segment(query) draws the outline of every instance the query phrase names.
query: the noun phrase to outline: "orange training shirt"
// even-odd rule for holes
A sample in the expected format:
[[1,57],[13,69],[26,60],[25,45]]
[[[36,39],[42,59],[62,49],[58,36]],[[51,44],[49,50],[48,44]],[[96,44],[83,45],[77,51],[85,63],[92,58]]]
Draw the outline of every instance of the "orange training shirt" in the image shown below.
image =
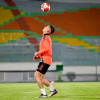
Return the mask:
[[51,65],[52,63],[52,41],[50,37],[50,34],[43,34],[43,36],[40,43],[39,51],[36,53],[41,56],[41,63],[43,61],[45,63]]

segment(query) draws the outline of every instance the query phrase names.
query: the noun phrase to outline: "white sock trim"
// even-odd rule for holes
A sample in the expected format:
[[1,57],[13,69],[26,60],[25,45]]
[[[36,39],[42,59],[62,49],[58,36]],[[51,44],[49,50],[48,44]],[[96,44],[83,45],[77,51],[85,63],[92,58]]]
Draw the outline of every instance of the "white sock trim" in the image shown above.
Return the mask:
[[42,93],[42,94],[46,95],[46,92],[44,88],[42,89],[40,89]]
[[51,90],[49,91],[54,91],[55,88],[50,84],[50,86],[48,88]]

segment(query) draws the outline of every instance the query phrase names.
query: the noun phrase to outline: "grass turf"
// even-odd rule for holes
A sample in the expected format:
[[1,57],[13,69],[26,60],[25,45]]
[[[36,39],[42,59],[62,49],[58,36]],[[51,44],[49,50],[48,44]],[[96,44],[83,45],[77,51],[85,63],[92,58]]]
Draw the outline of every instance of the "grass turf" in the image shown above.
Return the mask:
[[[69,82],[67,83],[55,83],[54,87],[57,88],[57,89],[59,93],[52,97],[48,98],[35,98],[40,95],[41,92],[36,83],[8,83],[2,84],[1,82],[0,87],[0,100],[45,100],[43,99],[48,100],[46,99],[51,100],[100,100],[100,83],[98,82],[72,82],[74,83]],[[46,88],[47,94],[49,94],[50,93],[48,88]]]

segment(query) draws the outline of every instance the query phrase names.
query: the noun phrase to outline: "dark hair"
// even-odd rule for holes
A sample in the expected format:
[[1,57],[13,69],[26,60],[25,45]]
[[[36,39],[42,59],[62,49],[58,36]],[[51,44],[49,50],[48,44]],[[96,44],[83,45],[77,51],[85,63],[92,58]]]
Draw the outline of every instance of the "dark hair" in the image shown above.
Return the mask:
[[51,24],[50,26],[51,30],[51,34],[53,34],[55,30],[53,26]]

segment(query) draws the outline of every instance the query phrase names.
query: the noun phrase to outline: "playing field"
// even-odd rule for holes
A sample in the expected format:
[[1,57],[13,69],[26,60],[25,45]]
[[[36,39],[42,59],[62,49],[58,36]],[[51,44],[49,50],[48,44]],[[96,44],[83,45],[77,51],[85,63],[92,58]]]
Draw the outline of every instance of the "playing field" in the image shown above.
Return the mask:
[[[57,88],[57,89],[59,93],[54,96],[49,98],[45,98],[45,99],[54,100],[100,100],[100,83],[98,82],[72,82],[74,83],[68,82],[70,83],[55,83],[54,87]],[[40,95],[40,91],[36,83],[13,83],[15,84],[10,83],[8,84],[0,84],[0,100],[41,100],[39,99],[44,100],[42,97],[42,99],[40,98],[41,99],[35,98]],[[46,88],[47,94],[49,94],[50,93],[48,88]]]

